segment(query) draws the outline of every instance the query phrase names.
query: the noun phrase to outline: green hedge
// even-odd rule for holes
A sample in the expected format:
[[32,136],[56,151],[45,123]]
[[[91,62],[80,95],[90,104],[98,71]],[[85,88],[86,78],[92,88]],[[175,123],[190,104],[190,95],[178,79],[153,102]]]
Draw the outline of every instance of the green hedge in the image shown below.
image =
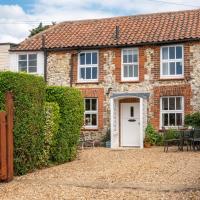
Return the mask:
[[44,165],[48,166],[51,162],[53,157],[55,156],[54,153],[56,154],[55,148],[56,140],[59,128],[60,118],[60,110],[58,104],[53,102],[46,102],[45,105],[45,126],[44,130],[45,139],[44,143],[43,156],[41,157],[41,161]]
[[45,91],[46,85],[42,77],[40,77],[23,73],[1,72],[0,75],[0,110],[4,110],[4,96],[6,91],[12,91],[14,95],[14,145],[14,166],[15,174],[19,175],[24,174],[41,166],[40,158],[43,151],[44,141],[44,126],[45,122],[44,117],[44,113]]
[[46,101],[49,102],[57,102],[60,108],[60,114],[61,118],[58,133],[56,137],[56,145],[54,149],[55,152],[51,155],[53,155],[52,159],[54,162],[61,163],[71,160],[75,157],[78,143],[80,135],[80,130],[83,124],[83,114],[84,110],[83,105],[83,100],[80,91],[74,88],[65,87],[49,86],[51,87],[47,87],[46,94]]
[[191,126],[195,128],[199,128],[200,126],[200,112],[194,112],[194,113],[186,115],[185,118],[185,125]]

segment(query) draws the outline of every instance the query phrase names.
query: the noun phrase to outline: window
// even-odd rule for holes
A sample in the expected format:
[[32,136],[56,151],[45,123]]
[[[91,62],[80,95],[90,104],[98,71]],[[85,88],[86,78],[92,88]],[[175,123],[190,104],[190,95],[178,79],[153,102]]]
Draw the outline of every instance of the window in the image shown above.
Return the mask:
[[182,77],[184,73],[184,69],[183,52],[183,46],[181,45],[175,45],[177,46],[173,46],[163,47],[161,49],[161,77],[167,78],[168,77]]
[[97,100],[96,98],[86,98],[84,101],[85,110],[84,115],[84,119],[85,123],[84,124],[85,128],[97,128],[98,113],[98,109]]
[[37,54],[20,54],[18,57],[18,69],[20,72],[35,73],[37,72]]
[[183,110],[184,105],[183,101],[183,97],[162,97],[161,100],[161,123],[162,121],[161,127],[165,127],[182,126],[183,124],[183,120],[184,108]]
[[130,49],[123,49],[122,52],[122,80],[127,81],[138,80],[138,49],[134,48]]
[[88,51],[84,52],[81,52],[79,55],[79,62],[78,79],[80,81],[97,81],[98,77],[98,52],[96,51]]

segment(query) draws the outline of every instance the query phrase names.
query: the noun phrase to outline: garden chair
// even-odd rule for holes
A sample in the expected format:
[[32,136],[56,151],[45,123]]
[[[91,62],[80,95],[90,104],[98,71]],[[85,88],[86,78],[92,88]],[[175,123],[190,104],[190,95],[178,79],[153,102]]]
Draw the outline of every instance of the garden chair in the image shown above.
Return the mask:
[[171,146],[178,146],[178,149],[181,150],[181,143],[182,131],[173,130],[175,131],[166,130],[164,127],[163,129],[163,140],[164,148],[164,152],[168,152],[168,147]]
[[82,136],[80,139],[81,148],[84,149],[85,146],[95,147],[95,140],[93,139],[92,138],[90,134],[85,135],[87,134],[82,134]]
[[191,136],[188,140],[190,144],[190,150],[192,145],[193,149],[194,151],[197,147],[197,150],[200,150],[200,129],[194,129],[192,136],[192,138]]
[[191,142],[190,141],[193,136],[193,129],[190,130],[185,130],[183,131],[182,140],[182,149],[183,151],[183,146],[186,145],[187,146],[187,150],[188,152],[188,148],[189,146],[191,150]]

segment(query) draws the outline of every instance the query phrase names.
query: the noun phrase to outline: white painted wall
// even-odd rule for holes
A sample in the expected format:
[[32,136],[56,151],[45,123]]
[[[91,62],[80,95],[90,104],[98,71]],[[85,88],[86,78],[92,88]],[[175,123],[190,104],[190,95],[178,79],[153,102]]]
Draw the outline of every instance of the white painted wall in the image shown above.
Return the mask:
[[9,60],[10,66],[9,70],[14,72],[18,72],[18,55],[23,54],[29,53],[29,54],[33,53],[37,53],[37,74],[43,76],[44,76],[44,53],[42,51],[34,52],[27,52],[23,51],[25,52],[10,52],[10,56]]
[[9,43],[7,44],[0,44],[0,71],[4,71],[9,70],[9,53],[10,45]]

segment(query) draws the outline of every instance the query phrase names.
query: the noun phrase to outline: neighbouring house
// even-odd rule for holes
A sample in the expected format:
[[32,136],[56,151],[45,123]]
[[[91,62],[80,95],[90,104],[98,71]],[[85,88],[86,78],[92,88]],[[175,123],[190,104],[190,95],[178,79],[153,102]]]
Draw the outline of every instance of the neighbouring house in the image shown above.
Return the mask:
[[5,71],[10,69],[9,66],[10,65],[9,60],[10,60],[9,57],[9,52],[10,48],[14,46],[16,44],[10,43],[0,43],[0,71]]
[[91,135],[96,138],[102,138],[106,133],[109,128],[111,128],[111,148],[124,147],[143,147],[144,132],[148,121],[159,131],[162,127],[179,127],[184,126],[184,117],[186,114],[200,109],[200,9],[196,10],[162,13],[91,20],[71,21],[60,23],[32,37],[25,40],[16,47],[11,49],[11,69],[14,71],[21,71],[36,74],[44,75],[45,78],[49,85],[68,86],[79,88],[84,96],[85,108],[85,120],[82,132]]

